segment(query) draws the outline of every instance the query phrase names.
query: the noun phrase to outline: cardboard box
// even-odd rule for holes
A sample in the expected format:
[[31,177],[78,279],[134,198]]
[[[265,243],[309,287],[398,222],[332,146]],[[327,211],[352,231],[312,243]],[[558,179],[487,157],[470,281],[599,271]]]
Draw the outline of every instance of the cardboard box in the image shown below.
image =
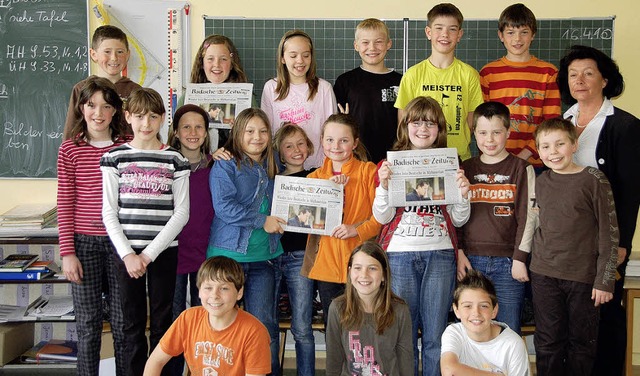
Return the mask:
[[34,322],[27,322],[25,323],[4,323],[0,324],[0,366],[3,366],[16,358],[29,349],[34,346]]

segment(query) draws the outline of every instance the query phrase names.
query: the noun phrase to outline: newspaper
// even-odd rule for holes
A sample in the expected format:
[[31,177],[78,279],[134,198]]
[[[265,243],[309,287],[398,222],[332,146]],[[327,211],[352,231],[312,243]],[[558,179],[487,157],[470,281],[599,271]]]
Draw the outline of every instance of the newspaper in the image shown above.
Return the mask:
[[195,104],[203,108],[209,115],[209,120],[210,128],[225,129],[230,129],[235,117],[243,110],[251,107],[253,83],[223,83],[221,84],[188,84],[185,95],[185,104]]
[[389,183],[389,199],[390,205],[396,207],[422,205],[454,204],[462,202],[462,197],[459,189],[456,184],[456,176],[459,165],[457,152],[456,148],[436,148],[438,149],[415,150],[388,152],[387,157],[392,173]]
[[283,226],[285,231],[323,235],[330,235],[334,228],[341,225],[343,208],[343,186],[326,179],[318,179],[284,176],[278,175],[275,179],[275,186],[272,204],[271,215],[287,220],[287,225]]

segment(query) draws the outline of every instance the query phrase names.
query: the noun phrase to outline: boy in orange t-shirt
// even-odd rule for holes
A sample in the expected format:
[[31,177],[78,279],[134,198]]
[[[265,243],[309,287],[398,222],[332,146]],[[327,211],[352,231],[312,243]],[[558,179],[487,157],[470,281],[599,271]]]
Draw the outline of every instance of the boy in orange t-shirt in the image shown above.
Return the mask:
[[158,346],[154,349],[145,366],[144,376],[160,375],[164,366],[173,357],[183,353],[191,374],[196,375],[210,374],[229,375],[265,375],[271,372],[270,337],[266,328],[255,317],[237,307],[237,302],[243,297],[244,273],[241,266],[235,261],[222,255],[205,260],[198,273],[197,282],[202,306],[189,308],[180,315],[162,338]]

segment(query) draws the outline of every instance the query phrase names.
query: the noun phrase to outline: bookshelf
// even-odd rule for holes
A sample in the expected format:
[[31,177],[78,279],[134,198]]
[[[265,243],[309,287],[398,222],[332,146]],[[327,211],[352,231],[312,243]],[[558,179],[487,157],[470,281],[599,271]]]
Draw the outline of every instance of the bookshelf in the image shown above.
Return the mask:
[[[32,306],[41,295],[64,295],[71,294],[69,281],[59,274],[39,280],[6,280],[0,281],[0,303],[24,306]],[[0,231],[0,256],[4,256],[14,253],[25,253],[38,254],[41,260],[54,260],[61,266],[58,249],[57,227],[52,229],[33,230],[25,231],[19,234],[7,234]],[[70,317],[39,317],[25,320],[23,322],[33,322],[35,326],[34,338],[31,346],[40,341],[56,338],[72,339],[77,340],[75,329],[75,319]],[[49,364],[29,365],[8,363],[0,367],[0,375],[67,375],[76,374],[75,365],[63,364]]]

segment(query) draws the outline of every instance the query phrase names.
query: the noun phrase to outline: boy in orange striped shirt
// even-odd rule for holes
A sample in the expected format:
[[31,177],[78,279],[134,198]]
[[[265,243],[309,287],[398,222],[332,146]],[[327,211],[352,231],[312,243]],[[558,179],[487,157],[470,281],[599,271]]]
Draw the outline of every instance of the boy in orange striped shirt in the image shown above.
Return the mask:
[[529,49],[537,30],[536,18],[532,11],[519,2],[508,7],[500,14],[498,36],[508,52],[503,58],[486,64],[480,71],[480,79],[484,100],[500,102],[508,106],[510,113],[511,130],[506,146],[507,151],[531,163],[538,174],[542,170],[543,165],[537,153],[533,132],[543,120],[560,116],[561,112],[561,103],[559,91],[556,83],[557,69],[553,64],[540,60],[530,54]]

